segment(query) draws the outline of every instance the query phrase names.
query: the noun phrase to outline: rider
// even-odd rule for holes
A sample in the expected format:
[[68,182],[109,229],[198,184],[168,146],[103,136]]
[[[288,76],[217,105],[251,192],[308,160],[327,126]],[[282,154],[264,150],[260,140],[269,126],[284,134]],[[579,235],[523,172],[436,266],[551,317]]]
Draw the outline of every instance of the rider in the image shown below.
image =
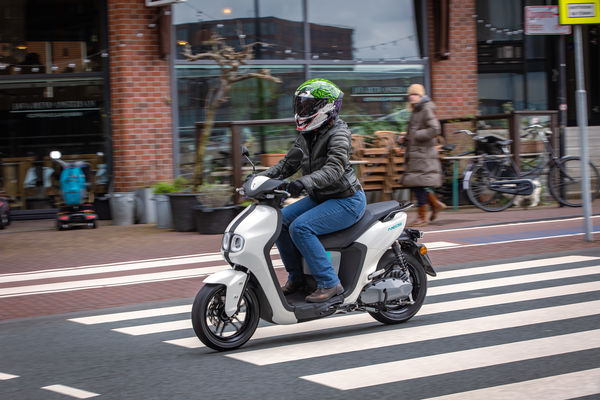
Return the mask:
[[323,302],[334,296],[342,294],[344,290],[323,246],[317,236],[345,229],[358,221],[364,213],[366,205],[366,197],[350,163],[352,148],[351,133],[346,123],[338,117],[344,93],[333,83],[325,79],[313,79],[300,84],[294,95],[294,108],[296,128],[300,133],[293,146],[302,150],[304,155],[300,164],[287,156],[277,164],[260,174],[273,178],[277,177],[285,179],[301,169],[302,177],[288,184],[287,191],[295,198],[305,189],[308,196],[282,209],[283,229],[276,243],[288,274],[288,280],[282,289],[285,295],[307,290],[307,286],[302,267],[302,255],[316,281],[316,289],[306,297],[306,302]]

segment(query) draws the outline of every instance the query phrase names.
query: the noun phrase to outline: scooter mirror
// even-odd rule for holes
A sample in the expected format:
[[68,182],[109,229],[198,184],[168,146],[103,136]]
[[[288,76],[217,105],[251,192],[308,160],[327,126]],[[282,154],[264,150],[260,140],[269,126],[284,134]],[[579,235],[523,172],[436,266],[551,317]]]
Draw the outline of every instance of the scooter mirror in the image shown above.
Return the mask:
[[247,147],[242,145],[241,148],[241,152],[242,156],[249,157],[250,155],[249,151]]
[[52,151],[50,152],[50,156],[53,160],[57,160],[61,158],[61,152],[59,151]]

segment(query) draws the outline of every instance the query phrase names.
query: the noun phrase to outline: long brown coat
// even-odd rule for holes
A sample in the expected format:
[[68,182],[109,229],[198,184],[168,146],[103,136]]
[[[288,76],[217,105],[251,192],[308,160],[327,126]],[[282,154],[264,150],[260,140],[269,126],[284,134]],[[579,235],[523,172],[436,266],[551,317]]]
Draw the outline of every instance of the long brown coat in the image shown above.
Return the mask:
[[436,139],[440,132],[440,125],[433,111],[435,107],[428,97],[425,96],[415,105],[409,121],[408,130],[404,143],[406,147],[405,160],[405,171],[401,181],[404,186],[411,187],[438,187],[442,185],[441,169],[441,165],[437,151],[435,147],[437,141]]

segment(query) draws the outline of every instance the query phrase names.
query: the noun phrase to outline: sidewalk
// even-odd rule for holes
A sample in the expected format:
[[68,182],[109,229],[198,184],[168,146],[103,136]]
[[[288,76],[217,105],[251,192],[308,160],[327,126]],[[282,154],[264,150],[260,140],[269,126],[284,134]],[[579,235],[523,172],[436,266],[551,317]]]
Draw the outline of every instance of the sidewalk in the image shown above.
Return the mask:
[[[29,221],[14,221],[7,229],[0,231],[0,273],[9,273],[74,266],[111,263],[154,258],[184,256],[203,253],[219,253],[221,235],[202,235],[195,232],[176,232],[172,230],[156,228],[153,224],[119,226],[111,225],[111,221],[100,221],[99,229],[74,229],[67,231],[55,231],[54,220],[33,220]],[[438,220],[420,229],[426,232],[468,227],[540,220],[554,218],[583,217],[583,208],[559,207],[553,204],[527,209],[513,208],[500,212],[491,213],[482,211],[473,207],[466,207],[458,210],[446,209],[440,215]],[[593,214],[600,215],[600,200],[596,200],[593,205]],[[415,216],[415,208],[408,211],[410,222]],[[581,225],[583,231],[583,219]]]

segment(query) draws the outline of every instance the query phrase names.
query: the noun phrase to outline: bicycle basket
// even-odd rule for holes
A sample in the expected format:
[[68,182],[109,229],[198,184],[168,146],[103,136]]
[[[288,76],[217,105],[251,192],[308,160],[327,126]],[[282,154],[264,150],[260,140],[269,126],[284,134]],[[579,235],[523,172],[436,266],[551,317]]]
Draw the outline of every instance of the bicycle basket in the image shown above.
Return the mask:
[[477,154],[499,155],[503,154],[502,148],[503,147],[496,142],[503,140],[503,139],[493,136],[487,136],[483,137],[478,137],[475,141],[475,150]]

